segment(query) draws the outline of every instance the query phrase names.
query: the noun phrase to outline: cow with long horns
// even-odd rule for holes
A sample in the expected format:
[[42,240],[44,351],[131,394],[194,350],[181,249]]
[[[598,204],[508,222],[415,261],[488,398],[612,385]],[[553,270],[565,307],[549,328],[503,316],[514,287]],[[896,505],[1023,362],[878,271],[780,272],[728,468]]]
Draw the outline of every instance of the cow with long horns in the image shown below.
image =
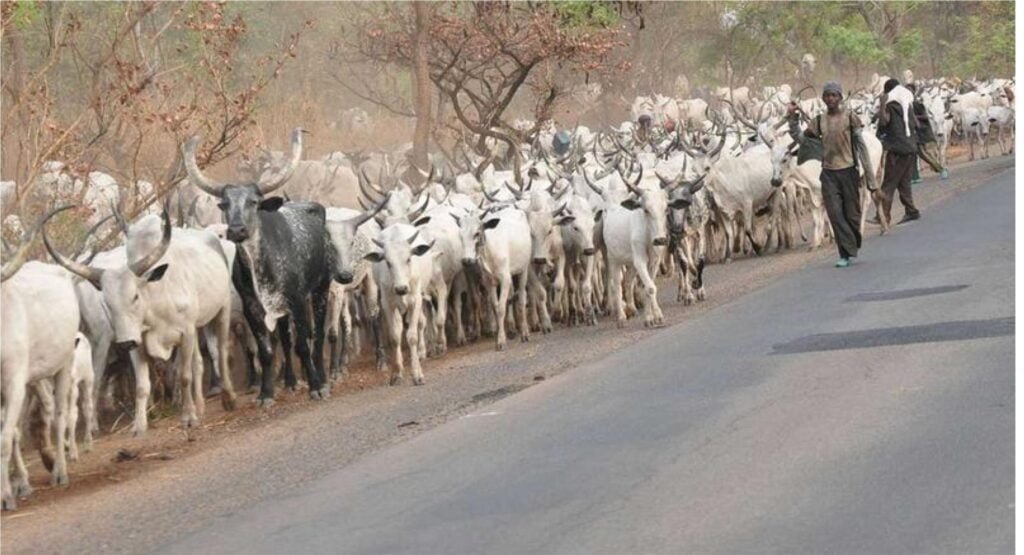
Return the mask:
[[[189,177],[196,186],[217,198],[227,227],[226,238],[239,246],[232,278],[242,298],[245,317],[257,340],[262,376],[259,400],[263,407],[273,404],[274,389],[270,332],[277,329],[286,348],[290,342],[289,317],[296,330],[295,351],[302,364],[312,399],[320,399],[330,394],[322,368],[325,324],[329,286],[335,272],[334,255],[326,228],[325,207],[313,202],[285,202],[283,198],[266,196],[287,182],[302,156],[302,129],[293,130],[291,157],[281,170],[256,182],[222,184],[214,182],[200,171],[196,159],[197,136],[192,138],[184,146],[184,160]],[[296,388],[295,376],[285,374],[285,386]],[[311,303],[315,322],[311,325],[309,311]],[[310,339],[314,339],[314,348],[310,350]]]
[[[212,232],[187,229],[172,230],[166,209],[161,220],[156,215],[148,215],[129,227],[124,223],[126,263],[115,267],[102,268],[67,258],[54,249],[43,226],[43,238],[47,249],[57,262],[101,291],[114,333],[114,342],[129,353],[135,370],[136,388],[134,431],[139,436],[147,431],[147,406],[150,389],[149,362],[152,358],[168,361],[174,353],[182,390],[182,422],[185,427],[197,426],[204,410],[203,366],[198,345],[198,329],[209,327],[216,342],[219,368],[227,369],[231,308],[230,269],[219,240]],[[235,399],[229,372],[223,374],[222,401],[226,410],[234,409]]]

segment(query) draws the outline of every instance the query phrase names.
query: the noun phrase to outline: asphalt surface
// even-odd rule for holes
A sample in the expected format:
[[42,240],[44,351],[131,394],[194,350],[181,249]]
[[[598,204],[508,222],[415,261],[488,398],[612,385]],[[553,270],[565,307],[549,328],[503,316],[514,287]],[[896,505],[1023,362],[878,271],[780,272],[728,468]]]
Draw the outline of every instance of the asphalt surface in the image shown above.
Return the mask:
[[163,546],[168,553],[709,553],[1004,553],[1013,551],[1014,483],[1014,230],[1013,173],[1007,172],[867,246],[853,267],[840,270],[820,263],[696,318],[646,336],[640,341],[405,441],[372,453],[277,497],[205,521],[203,528]]

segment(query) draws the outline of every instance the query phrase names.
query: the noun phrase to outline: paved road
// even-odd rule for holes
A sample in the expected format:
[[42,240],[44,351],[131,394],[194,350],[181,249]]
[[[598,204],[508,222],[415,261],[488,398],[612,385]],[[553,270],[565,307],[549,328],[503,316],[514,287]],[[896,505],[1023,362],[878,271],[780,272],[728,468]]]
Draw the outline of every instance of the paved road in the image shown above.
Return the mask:
[[1014,430],[1014,243],[1013,172],[1009,172],[871,243],[853,268],[841,270],[822,265],[796,274],[699,318],[662,331],[597,363],[591,363],[333,472],[293,494],[211,521],[206,529],[165,547],[166,552],[521,553],[909,553],[1005,553],[1013,550]]

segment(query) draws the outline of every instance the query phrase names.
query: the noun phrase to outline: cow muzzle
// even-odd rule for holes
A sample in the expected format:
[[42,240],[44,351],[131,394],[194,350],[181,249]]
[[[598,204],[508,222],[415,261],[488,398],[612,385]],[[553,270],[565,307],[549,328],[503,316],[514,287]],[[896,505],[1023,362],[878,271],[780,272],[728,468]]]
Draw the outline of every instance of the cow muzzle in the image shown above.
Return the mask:
[[781,179],[772,178],[774,179],[771,179],[770,183],[772,187],[779,187],[783,184]]
[[584,257],[585,256],[592,256],[596,253],[594,248],[587,248],[583,250]]
[[401,285],[403,286],[396,286],[395,285],[394,290],[397,295],[402,296],[406,295],[409,291],[409,287],[407,286]]
[[344,272],[338,272],[335,276],[336,281],[342,284],[349,284],[353,282],[354,277],[352,273],[343,271]]
[[533,258],[533,265],[535,265],[542,266],[547,265],[548,262],[546,258],[542,258],[537,257]]
[[652,242],[654,246],[663,246],[667,245],[668,240],[664,237],[660,237],[653,239],[653,241]]
[[229,241],[236,242],[242,242],[249,238],[249,232],[245,226],[229,226],[226,232],[226,237]]
[[127,341],[121,341],[115,343],[115,348],[121,351],[126,353],[138,347],[138,342],[134,340],[129,340]]
[[468,257],[462,259],[462,264],[464,267],[471,268],[476,266],[478,261],[474,258],[468,258]]

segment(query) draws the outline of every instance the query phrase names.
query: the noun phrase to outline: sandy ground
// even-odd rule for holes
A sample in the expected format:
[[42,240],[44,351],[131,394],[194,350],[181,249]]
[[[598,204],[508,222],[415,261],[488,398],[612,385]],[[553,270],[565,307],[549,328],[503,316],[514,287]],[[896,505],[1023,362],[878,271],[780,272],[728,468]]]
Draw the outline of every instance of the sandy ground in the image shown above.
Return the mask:
[[[290,392],[278,388],[277,404],[267,410],[256,408],[253,395],[240,395],[238,410],[226,414],[215,399],[208,400],[206,417],[200,429],[186,431],[179,427],[176,415],[152,420],[147,436],[134,439],[126,429],[98,437],[92,451],[70,466],[70,487],[52,488],[36,453],[27,453],[34,493],[0,521],[4,552],[146,551],[256,500],[281,495],[328,470],[344,465],[371,451],[401,441],[444,422],[478,412],[480,407],[584,362],[601,357],[648,334],[640,320],[632,319],[624,330],[605,316],[596,327],[557,328],[549,335],[534,334],[528,344],[510,339],[507,351],[498,353],[488,338],[424,363],[427,385],[388,387],[386,378],[364,362],[354,366],[348,378],[333,389],[330,400],[310,402],[304,391]],[[687,307],[675,302],[675,284],[662,279],[659,292],[667,327],[700,315],[771,283],[780,276],[809,265],[830,263],[835,255],[832,244],[810,253],[803,247],[780,253],[738,260],[706,269],[707,301]],[[925,219],[929,207],[983,183],[986,177],[1014,168],[1014,156],[957,164],[949,181],[940,181],[929,172],[914,192]],[[863,258],[869,258],[878,227],[869,226]],[[894,221],[902,214],[897,207]]]

